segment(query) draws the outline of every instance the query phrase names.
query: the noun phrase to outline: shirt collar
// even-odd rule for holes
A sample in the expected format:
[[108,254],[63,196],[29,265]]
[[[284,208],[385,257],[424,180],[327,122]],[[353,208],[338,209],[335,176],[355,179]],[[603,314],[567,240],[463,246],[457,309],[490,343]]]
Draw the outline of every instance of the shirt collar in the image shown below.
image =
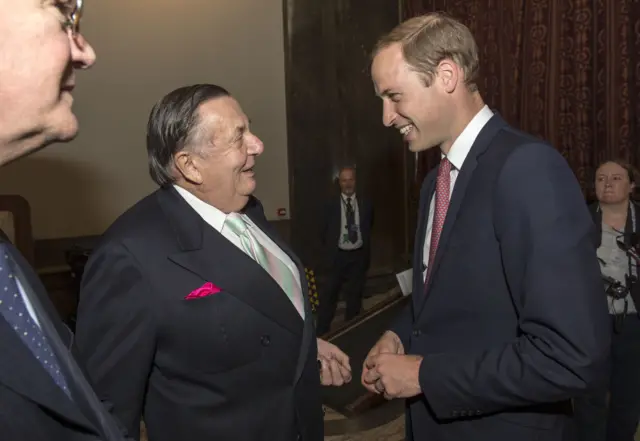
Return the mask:
[[215,207],[203,201],[187,190],[177,185],[173,185],[175,189],[183,198],[202,218],[206,222],[212,227],[219,232],[221,232],[225,222],[227,215],[223,212]]
[[460,170],[477,137],[482,129],[492,117],[494,114],[486,104],[474,117],[468,124],[452,145],[447,155],[442,154],[442,157],[446,156],[453,166],[458,170]]
[[348,196],[343,193],[341,193],[342,198],[343,198],[346,202],[347,198],[351,198],[351,199],[353,202],[356,198],[356,194],[355,192],[350,196]]

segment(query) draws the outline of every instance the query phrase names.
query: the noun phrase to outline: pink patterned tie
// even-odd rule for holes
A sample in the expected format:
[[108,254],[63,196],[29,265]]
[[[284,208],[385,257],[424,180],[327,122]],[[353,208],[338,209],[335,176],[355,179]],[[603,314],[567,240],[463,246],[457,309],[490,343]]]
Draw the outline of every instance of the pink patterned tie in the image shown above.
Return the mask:
[[444,223],[449,205],[450,197],[450,186],[451,182],[450,173],[452,165],[450,161],[444,156],[440,162],[436,184],[435,207],[434,215],[432,225],[427,274],[425,281],[425,290],[429,280]]

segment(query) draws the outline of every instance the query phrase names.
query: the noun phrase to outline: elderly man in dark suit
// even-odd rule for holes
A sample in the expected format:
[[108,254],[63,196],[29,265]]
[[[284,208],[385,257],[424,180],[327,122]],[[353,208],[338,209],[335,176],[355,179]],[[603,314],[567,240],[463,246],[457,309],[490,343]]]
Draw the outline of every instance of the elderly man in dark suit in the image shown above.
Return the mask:
[[[64,325],[35,272],[15,248],[5,240],[0,240],[0,440],[5,441],[120,441],[124,438],[119,426],[104,409],[69,350],[72,340],[71,332]],[[79,24],[82,13],[82,1],[0,0],[0,59],[0,164],[6,164],[55,142],[72,140],[78,132],[78,122],[72,110],[72,93],[76,80],[75,70],[89,68],[95,61],[95,52],[79,32]]]
[[571,401],[602,379],[608,360],[610,327],[594,242],[594,228],[577,181],[562,156],[549,145],[511,127],[485,105],[477,89],[478,49],[471,33],[463,24],[438,13],[408,20],[381,39],[374,53],[372,75],[377,92],[383,101],[383,122],[398,129],[413,152],[439,146],[442,156],[440,165],[427,176],[422,187],[414,253],[412,302],[371,351],[364,364],[363,382],[370,390],[392,398],[407,398],[407,439],[435,441],[454,440],[494,441],[498,440],[557,441],[574,439]]
[[318,335],[322,335],[329,331],[331,323],[334,317],[341,288],[345,286],[344,298],[346,302],[345,320],[349,321],[361,311],[363,294],[371,253],[371,231],[373,224],[373,208],[371,202],[361,195],[356,195],[356,167],[346,166],[339,169],[338,178],[340,194],[332,198],[324,208],[321,229],[321,240],[328,263],[328,280],[325,287],[321,292],[317,326]]
[[349,361],[345,354],[332,344],[316,339],[303,265],[267,222],[261,204],[252,194],[256,186],[254,168],[257,156],[263,152],[263,144],[250,130],[249,121],[236,100],[223,87],[205,84],[180,88],[168,94],[154,106],[149,119],[147,143],[151,176],[161,188],[133,206],[110,227],[89,260],[83,277],[78,314],[76,343],[100,395],[114,403],[114,411],[132,432],[143,417],[150,441],[198,441],[221,440],[250,441],[319,441],[323,439],[323,420],[319,385],[338,385],[350,380]]

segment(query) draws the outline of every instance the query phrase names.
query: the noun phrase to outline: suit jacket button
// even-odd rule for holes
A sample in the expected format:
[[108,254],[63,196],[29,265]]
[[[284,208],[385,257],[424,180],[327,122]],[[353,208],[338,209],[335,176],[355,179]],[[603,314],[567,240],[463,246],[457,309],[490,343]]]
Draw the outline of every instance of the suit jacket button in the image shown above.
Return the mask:
[[269,346],[270,344],[270,337],[267,335],[263,335],[261,338],[261,342],[263,346]]
[[459,412],[455,410],[453,411],[452,412],[452,416],[454,417],[458,417],[459,413]]
[[413,332],[413,336],[418,337],[421,335],[421,330],[417,329],[414,329]]
[[482,411],[478,410],[476,411],[476,415],[482,415]]

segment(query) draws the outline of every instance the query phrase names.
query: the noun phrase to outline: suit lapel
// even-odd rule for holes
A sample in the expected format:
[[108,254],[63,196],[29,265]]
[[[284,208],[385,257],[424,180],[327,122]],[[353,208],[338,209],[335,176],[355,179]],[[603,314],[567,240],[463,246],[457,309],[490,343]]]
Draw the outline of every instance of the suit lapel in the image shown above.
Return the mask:
[[39,277],[21,254],[11,246],[12,250],[12,256],[17,265],[18,269],[21,273],[21,280],[28,284],[24,288],[29,290],[31,295],[30,298],[36,298],[43,310],[46,317],[55,317],[57,320],[47,320],[58,334],[66,348],[70,349],[73,342],[73,332],[63,323],[57,310],[53,304],[46,290]]
[[296,334],[302,333],[302,324],[300,316],[293,305],[277,283],[261,266],[230,242],[220,233],[206,223],[181,197],[174,188],[159,190],[157,194],[162,208],[177,235],[181,250],[169,256],[170,260],[207,281],[211,282],[290,331]]
[[425,180],[424,189],[421,194],[418,223],[416,233],[416,237],[414,249],[414,268],[413,277],[414,277],[412,298],[414,315],[418,312],[418,307],[424,299],[425,295],[424,277],[423,275],[424,247],[430,207],[430,203],[434,193],[437,173],[437,169],[434,169]]
[[431,286],[436,277],[439,266],[448,247],[448,243],[465,196],[467,189],[478,163],[478,158],[486,151],[489,146],[491,141],[499,130],[506,125],[503,119],[497,115],[494,115],[481,130],[463,163],[456,180],[438,245],[431,272],[431,276],[425,291],[426,295],[422,296],[421,304],[418,309],[418,313],[424,305],[429,297]]
[[[305,317],[302,332],[303,332],[300,347],[299,355],[294,382],[295,384],[300,377],[306,363],[308,350],[311,343],[314,332],[313,314],[311,310],[311,304],[309,298],[308,285],[305,270],[303,264],[282,239],[279,235],[274,232],[272,227],[266,219],[261,210],[257,210],[257,205],[251,201],[247,207],[246,212],[253,222],[266,234],[273,240],[276,245],[290,257],[298,269],[301,284],[301,288],[304,301]],[[296,324],[300,319],[299,314],[295,311],[297,319]],[[293,307],[292,303],[287,299],[288,303]],[[287,297],[284,293],[282,297]]]

